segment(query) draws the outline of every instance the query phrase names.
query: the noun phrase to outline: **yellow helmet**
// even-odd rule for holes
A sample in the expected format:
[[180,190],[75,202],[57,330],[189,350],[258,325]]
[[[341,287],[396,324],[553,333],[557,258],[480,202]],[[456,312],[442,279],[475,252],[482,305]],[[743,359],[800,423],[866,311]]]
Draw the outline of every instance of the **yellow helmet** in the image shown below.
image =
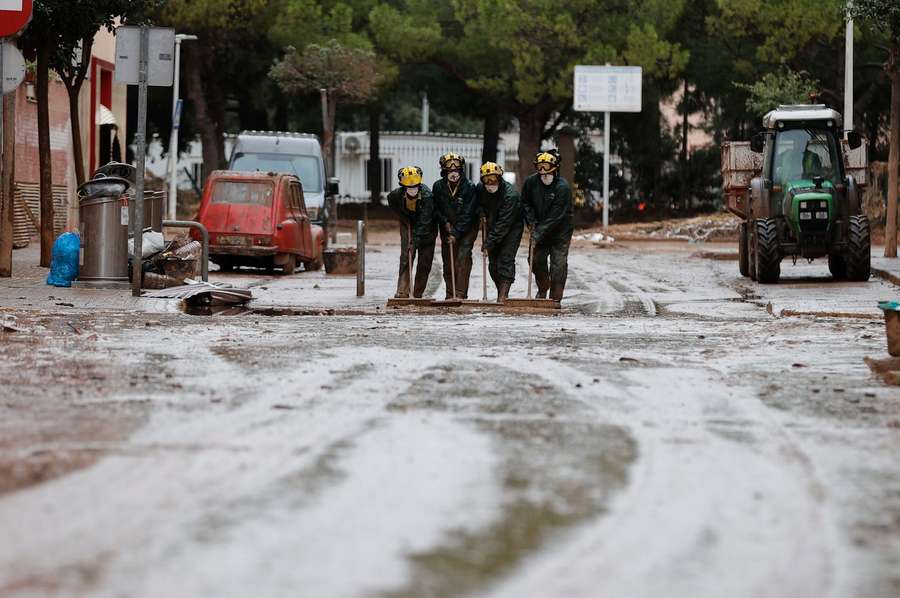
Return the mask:
[[441,169],[445,171],[452,170],[462,170],[466,160],[458,154],[450,152],[445,154],[440,157],[439,162]]
[[411,187],[420,185],[422,182],[423,171],[420,167],[412,166],[408,166],[400,169],[398,172],[398,177],[400,185],[404,187]]
[[537,171],[543,173],[552,173],[557,171],[559,167],[559,157],[555,153],[549,152],[540,152],[535,156],[534,165]]
[[497,177],[498,183],[504,172],[501,166],[493,162],[486,162],[481,166],[480,171],[480,177],[483,183],[486,177]]

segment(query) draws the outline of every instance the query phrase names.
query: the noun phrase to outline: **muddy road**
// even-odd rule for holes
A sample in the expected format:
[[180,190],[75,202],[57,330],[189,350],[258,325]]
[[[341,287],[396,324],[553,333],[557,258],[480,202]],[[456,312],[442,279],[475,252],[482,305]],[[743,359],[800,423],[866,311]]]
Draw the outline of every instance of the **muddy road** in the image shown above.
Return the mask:
[[[373,246],[367,299],[352,298],[354,283],[310,272],[279,279],[251,273],[227,276],[254,289],[260,312],[190,317],[168,303],[149,303],[145,312],[79,307],[15,307],[10,297],[2,311],[18,330],[3,332],[0,350],[0,596],[375,596],[900,597],[900,390],[873,376],[863,359],[887,357],[878,300],[897,297],[897,289],[876,279],[864,284],[832,283],[823,264],[786,266],[782,285],[762,288],[737,276],[735,262],[696,255],[696,246],[647,244],[573,250],[567,299],[560,315],[486,313],[413,313],[384,310],[383,299],[393,293],[395,246]],[[336,315],[285,316],[267,308],[337,309]],[[481,295],[480,264],[475,264],[471,294]],[[443,297],[437,267],[427,292]],[[513,295],[524,296],[524,259]]]

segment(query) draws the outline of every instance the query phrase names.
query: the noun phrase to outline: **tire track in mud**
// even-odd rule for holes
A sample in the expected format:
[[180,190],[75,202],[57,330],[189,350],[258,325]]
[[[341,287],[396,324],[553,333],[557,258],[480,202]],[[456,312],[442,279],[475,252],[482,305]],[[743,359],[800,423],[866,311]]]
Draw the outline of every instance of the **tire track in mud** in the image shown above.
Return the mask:
[[502,486],[498,516],[474,530],[457,529],[448,531],[436,545],[407,555],[412,568],[410,580],[400,588],[383,592],[383,596],[394,598],[457,595],[482,591],[520,566],[524,559],[541,550],[547,543],[583,522],[604,513],[610,497],[624,486],[629,466],[636,456],[634,443],[623,428],[584,419],[588,407],[546,378],[521,370],[498,367],[484,368],[480,362],[458,360],[429,369],[387,408],[395,413],[441,415],[461,420],[489,438],[499,459],[497,475]]
[[[714,594],[724,596],[828,596],[833,587],[834,527],[821,494],[821,483],[794,439],[786,437],[780,424],[772,420],[751,393],[722,386],[718,372],[680,368],[654,368],[572,369],[557,361],[553,378],[565,376],[586,385],[592,373],[619,390],[615,410],[603,398],[603,415],[635,436],[638,458],[629,473],[627,488],[615,497],[607,514],[577,528],[565,544],[557,544],[553,553],[538,554],[519,575],[498,586],[492,596],[552,595],[579,596],[693,596]],[[753,434],[731,434],[735,428]]]

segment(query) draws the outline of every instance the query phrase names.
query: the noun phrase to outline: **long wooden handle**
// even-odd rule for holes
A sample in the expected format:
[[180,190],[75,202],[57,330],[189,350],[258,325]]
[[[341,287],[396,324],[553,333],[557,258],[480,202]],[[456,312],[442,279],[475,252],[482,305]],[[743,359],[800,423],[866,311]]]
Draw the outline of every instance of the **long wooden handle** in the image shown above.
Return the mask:
[[[482,250],[483,272],[483,301],[487,303],[487,256],[483,248]],[[481,219],[482,237],[482,249],[486,240],[486,222],[484,218]]]
[[532,283],[533,271],[532,267],[533,247],[533,240],[531,235],[531,231],[529,231],[529,241],[528,264],[528,274],[527,297],[528,299],[532,299]]
[[407,223],[408,231],[408,245],[407,249],[408,255],[408,278],[409,292],[411,297],[414,297],[412,272],[413,266],[413,252],[412,229],[411,221]]
[[451,275],[451,284],[452,296],[455,300],[456,296],[456,290],[455,267],[455,245],[452,235],[448,235],[449,239],[450,247]]

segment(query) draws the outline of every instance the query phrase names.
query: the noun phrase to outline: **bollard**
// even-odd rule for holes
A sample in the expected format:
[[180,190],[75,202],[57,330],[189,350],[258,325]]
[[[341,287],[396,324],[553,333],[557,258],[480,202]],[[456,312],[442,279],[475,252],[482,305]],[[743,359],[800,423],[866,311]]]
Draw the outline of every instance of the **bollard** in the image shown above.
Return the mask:
[[358,258],[357,273],[357,297],[363,297],[365,294],[365,233],[366,226],[364,221],[361,220],[357,222],[357,254]]
[[329,231],[331,244],[336,244],[337,240],[338,217],[337,210],[338,205],[336,196],[331,196],[328,201],[330,201],[330,224]]

